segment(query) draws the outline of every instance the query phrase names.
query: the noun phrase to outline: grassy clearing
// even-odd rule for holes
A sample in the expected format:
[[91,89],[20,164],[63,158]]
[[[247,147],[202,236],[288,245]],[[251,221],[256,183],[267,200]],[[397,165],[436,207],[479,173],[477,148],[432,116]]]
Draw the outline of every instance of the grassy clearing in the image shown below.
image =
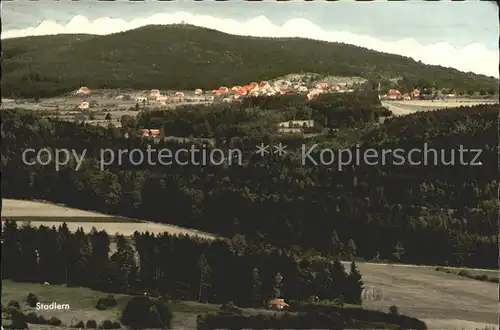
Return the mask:
[[[107,293],[80,287],[68,287],[61,285],[46,285],[34,283],[25,283],[15,282],[8,280],[2,280],[2,300],[6,305],[10,300],[15,300],[19,302],[24,312],[34,312],[47,318],[55,316],[63,322],[63,325],[68,325],[80,320],[85,322],[91,319],[95,320],[99,323],[105,320],[119,320],[123,309],[132,296],[120,294],[113,294],[118,303],[115,307],[105,310],[97,310],[95,307],[98,299],[106,297]],[[212,304],[205,304],[197,302],[181,301],[183,302],[171,302],[170,306],[171,310],[174,314],[173,324],[174,328],[190,327],[196,323],[196,318],[198,314],[218,311],[220,306]],[[24,302],[29,293],[34,293],[38,298],[40,302],[49,304],[53,302],[70,305],[70,310],[48,311],[47,310],[39,311],[29,306]],[[29,328],[39,327],[34,325]]]
[[365,288],[375,288],[381,292],[381,300],[365,300],[362,305],[367,308],[386,311],[390,305],[398,306],[400,313],[406,315],[419,318],[425,321],[429,328],[441,328],[443,322],[450,325],[444,328],[460,329],[469,328],[470,322],[490,324],[496,324],[498,320],[498,286],[494,283],[477,281],[447,273],[435,271],[435,266],[394,265],[358,262],[358,266],[363,276]]
[[94,226],[98,230],[104,230],[110,235],[121,234],[125,236],[132,236],[135,231],[142,232],[148,231],[154,234],[162,234],[166,232],[171,235],[184,235],[197,236],[206,239],[215,239],[216,235],[168,224],[155,223],[141,220],[121,217],[71,208],[64,205],[60,205],[42,201],[31,201],[7,199],[2,199],[2,222],[7,219],[19,221],[30,221],[33,226],[37,227],[41,225],[50,227],[54,226],[59,227],[62,223],[66,222],[70,231],[75,231],[81,227],[86,232],[90,232]]

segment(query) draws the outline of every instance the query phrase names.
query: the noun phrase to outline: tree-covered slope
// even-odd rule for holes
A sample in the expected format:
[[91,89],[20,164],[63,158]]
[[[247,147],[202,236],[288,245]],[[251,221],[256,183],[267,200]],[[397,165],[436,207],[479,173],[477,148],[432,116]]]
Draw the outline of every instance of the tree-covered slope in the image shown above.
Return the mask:
[[459,90],[498,89],[498,80],[484,76],[436,66],[425,65],[405,57],[381,53],[350,45],[295,38],[259,38],[230,35],[213,30],[185,25],[169,26],[149,26],[125,32],[105,36],[67,35],[18,38],[3,40],[3,69],[2,92],[5,97],[16,96],[42,97],[70,91],[85,85],[91,88],[151,88],[172,89],[217,88],[222,85],[242,84],[301,71],[332,75],[361,76],[369,79],[390,78],[405,78],[405,84],[416,85],[427,84]]
[[[389,156],[384,164],[379,155],[377,164],[360,163],[338,169],[338,162],[316,166],[310,161],[303,165],[299,162],[301,147],[296,142],[284,140],[288,153],[285,158],[248,156],[241,165],[203,166],[132,165],[127,162],[107,166],[103,172],[99,167],[100,149],[141,148],[146,153],[147,144],[138,139],[125,140],[112,130],[44,119],[35,112],[8,109],[2,112],[2,185],[3,197],[45,199],[74,206],[200,229],[226,236],[243,234],[252,239],[262,239],[278,246],[304,246],[327,252],[331,251],[332,233],[336,233],[346,249],[349,239],[356,243],[358,256],[370,259],[379,252],[382,258],[393,258],[412,263],[449,264],[496,268],[497,242],[498,185],[496,140],[498,105],[482,105],[419,114],[388,120],[377,128],[369,129],[353,143],[345,143],[343,135],[362,133],[344,129],[325,140],[318,138],[320,145],[310,156],[319,161],[319,150],[337,145],[354,149],[357,141],[361,149],[374,148],[381,154],[384,150],[401,148],[406,158],[411,148],[436,148],[440,161],[435,165],[431,156],[427,165],[400,164],[392,163]],[[21,161],[22,150],[29,147],[37,149],[47,147],[87,150],[86,160],[77,172],[73,164],[56,172],[54,166],[25,166]],[[460,165],[458,152],[461,146],[467,149],[483,149],[479,159],[483,166]],[[227,131],[232,144],[252,152],[256,143],[233,136]],[[187,143],[161,142],[154,149],[168,148],[172,151],[190,147]],[[234,117],[217,118],[220,125],[230,125]],[[448,162],[455,152],[455,165],[443,165],[442,159]],[[470,163],[475,154],[467,153],[464,160]],[[221,142],[216,147],[227,151],[228,144]],[[264,135],[259,141],[271,141],[274,136]],[[414,161],[422,160],[423,155],[412,155]],[[309,147],[313,141],[297,141]]]

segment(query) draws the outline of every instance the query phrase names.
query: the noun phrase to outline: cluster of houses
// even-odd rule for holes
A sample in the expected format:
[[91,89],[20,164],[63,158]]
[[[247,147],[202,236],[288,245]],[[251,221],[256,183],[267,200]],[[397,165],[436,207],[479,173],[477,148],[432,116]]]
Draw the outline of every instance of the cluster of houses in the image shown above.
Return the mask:
[[248,96],[252,97],[285,95],[290,94],[305,94],[309,100],[317,98],[320,94],[332,92],[338,93],[351,92],[354,90],[347,90],[339,85],[329,86],[329,84],[325,82],[321,82],[312,88],[309,88],[303,84],[299,83],[293,83],[287,80],[278,80],[272,83],[265,81],[261,81],[260,83],[252,82],[250,84],[242,86],[234,86],[230,88],[223,86],[216,90],[212,90],[212,95],[216,97],[221,97],[224,102],[230,102]]
[[387,94],[380,96],[380,99],[385,100],[412,100],[419,99],[420,97],[420,90],[416,89],[409,93],[402,94],[399,90],[395,89],[390,89]]
[[[319,83],[312,87],[307,87],[304,83],[298,82],[292,82],[288,80],[283,79],[272,82],[262,81],[259,83],[255,82],[242,86],[238,85],[230,87],[222,86],[217,89],[210,92],[205,92],[201,89],[194,90],[194,96],[203,100],[211,102],[217,100],[224,102],[233,102],[245,97],[274,96],[292,94],[304,94],[310,100],[317,98],[320,94],[327,93],[339,93],[352,92],[352,89],[347,89],[347,85],[330,85],[326,82]],[[138,95],[135,99],[136,103],[141,104],[145,104],[156,103],[160,105],[167,105],[168,103],[183,102],[186,95],[182,92],[175,92],[172,96],[163,95],[159,89],[152,89],[148,95]],[[90,90],[86,87],[81,87],[75,94],[85,96],[90,96]],[[87,110],[90,106],[89,101],[83,100],[78,108]]]
[[[346,89],[346,86],[336,85],[330,86],[327,82],[322,82],[310,88],[300,83],[293,83],[287,80],[278,80],[272,83],[267,81],[255,82],[243,86],[237,85],[230,87],[222,86],[210,92],[205,92],[201,89],[196,89],[193,94],[197,97],[204,97],[204,101],[212,101],[219,100],[226,103],[236,101],[244,97],[273,96],[291,94],[305,94],[309,100],[317,98],[320,94],[327,93],[337,93],[352,92],[352,89]],[[171,97],[164,95],[157,89],[153,89],[148,97],[141,96],[136,98],[136,102],[140,104],[145,104],[151,101],[164,105],[170,102],[179,102],[184,101],[185,96],[183,92],[177,92]]]
[[141,137],[160,137],[161,133],[162,132],[158,129],[142,129],[141,132]]
[[388,100],[392,101],[397,100],[424,100],[443,99],[456,97],[456,94],[444,94],[438,91],[432,94],[422,94],[418,89],[414,89],[411,93],[402,93],[396,89],[390,89],[387,94],[378,96],[382,100]]

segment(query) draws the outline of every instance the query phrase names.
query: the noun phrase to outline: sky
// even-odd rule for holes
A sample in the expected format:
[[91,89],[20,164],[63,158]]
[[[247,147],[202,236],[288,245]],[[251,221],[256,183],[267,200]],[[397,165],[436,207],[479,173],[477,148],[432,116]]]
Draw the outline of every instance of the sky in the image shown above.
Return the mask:
[[124,31],[151,24],[172,24],[181,22],[211,28],[232,34],[273,37],[301,37],[334,42],[342,42],[380,51],[412,57],[425,63],[445,66],[499,78],[499,58],[498,43],[499,37],[498,6],[493,2],[469,0],[460,2],[411,0],[402,2],[377,1],[360,3],[349,0],[341,0],[337,2],[306,2],[302,1],[280,2],[267,0],[251,3],[240,0],[233,0],[225,2],[182,0],[164,2],[149,0],[141,2],[130,2],[126,0],[118,0],[114,2],[99,2],[95,0],[70,1],[38,0],[2,1],[2,39],[26,36],[65,33],[75,33],[106,34]]

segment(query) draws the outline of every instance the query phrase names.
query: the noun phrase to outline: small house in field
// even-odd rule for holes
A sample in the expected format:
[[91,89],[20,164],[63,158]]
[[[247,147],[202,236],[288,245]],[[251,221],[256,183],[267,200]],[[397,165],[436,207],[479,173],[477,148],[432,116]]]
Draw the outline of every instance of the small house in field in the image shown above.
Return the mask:
[[90,106],[89,102],[84,101],[83,103],[82,101],[78,108],[82,110],[89,109]]
[[152,89],[150,93],[150,96],[155,98],[160,96],[160,91],[157,89]]
[[80,87],[80,88],[77,92],[77,94],[85,95],[89,95],[90,91],[87,87]]
[[278,127],[283,128],[313,128],[314,126],[314,120],[292,120],[290,121],[282,122],[278,124]]
[[161,134],[159,129],[150,129],[149,132],[150,132],[150,136],[157,137],[161,135],[159,134]]
[[420,95],[420,91],[418,89],[414,89],[410,94],[410,97],[413,99],[418,99]]
[[168,97],[164,96],[161,96],[156,99],[156,100],[159,104],[164,105],[166,105],[168,102]]
[[196,89],[195,91],[195,95],[198,96],[199,96],[203,94],[203,91],[200,89]]
[[180,101],[184,100],[184,93],[182,92],[176,92],[175,95],[176,98]]
[[398,100],[402,99],[402,95],[401,92],[395,89],[390,89],[387,94],[387,99],[392,100]]
[[141,132],[141,136],[144,137],[159,137],[161,133],[162,132],[158,129],[142,129]]
[[284,299],[279,298],[276,299],[272,299],[268,302],[267,307],[269,309],[279,310],[283,310],[291,306],[285,302]]

